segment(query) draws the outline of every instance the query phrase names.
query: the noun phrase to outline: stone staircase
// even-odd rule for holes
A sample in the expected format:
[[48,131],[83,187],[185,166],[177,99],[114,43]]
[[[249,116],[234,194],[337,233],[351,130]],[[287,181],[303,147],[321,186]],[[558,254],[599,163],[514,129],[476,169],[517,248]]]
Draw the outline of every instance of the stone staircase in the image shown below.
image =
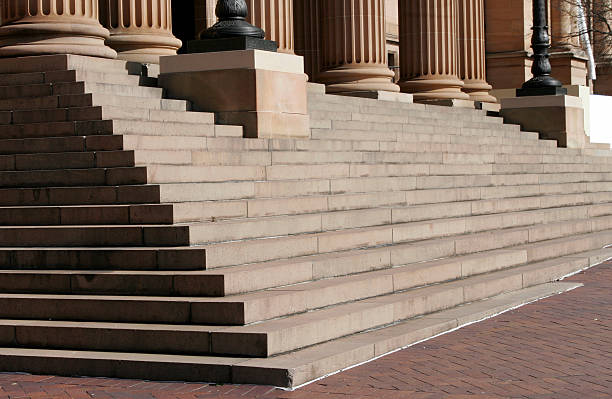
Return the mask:
[[309,97],[313,139],[243,139],[241,127],[215,125],[213,113],[191,112],[187,101],[165,99],[154,78],[130,75],[125,62],[73,56],[50,56],[0,60],[0,370],[41,373],[295,386],[521,304],[576,287],[556,280],[612,257],[612,189],[612,159],[601,145],[582,150],[564,149],[481,111],[327,95],[320,86],[311,85]]

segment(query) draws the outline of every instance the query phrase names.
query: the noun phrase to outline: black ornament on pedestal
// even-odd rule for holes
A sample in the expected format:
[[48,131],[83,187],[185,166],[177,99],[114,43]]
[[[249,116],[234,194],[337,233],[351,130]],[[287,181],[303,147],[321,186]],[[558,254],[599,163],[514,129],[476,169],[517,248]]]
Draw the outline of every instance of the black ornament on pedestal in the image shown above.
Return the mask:
[[216,24],[200,33],[199,36],[200,40],[196,40],[188,42],[187,49],[189,53],[217,52],[222,51],[257,50],[276,52],[278,47],[276,42],[264,39],[265,33],[263,30],[247,22],[248,8],[245,0],[218,0],[215,12],[219,20]]
[[219,20],[216,24],[200,33],[200,39],[217,39],[237,37],[251,37],[260,39],[264,38],[265,34],[263,30],[247,22],[246,18],[248,14],[248,8],[245,0],[218,0],[216,6],[215,13]]
[[546,0],[533,0],[533,23],[532,48],[534,52],[532,70],[533,78],[523,84],[521,89],[517,89],[517,96],[554,95],[559,95],[566,94],[567,90],[562,87],[562,83],[550,75],[552,70],[549,58],[550,38],[548,33],[547,16]]

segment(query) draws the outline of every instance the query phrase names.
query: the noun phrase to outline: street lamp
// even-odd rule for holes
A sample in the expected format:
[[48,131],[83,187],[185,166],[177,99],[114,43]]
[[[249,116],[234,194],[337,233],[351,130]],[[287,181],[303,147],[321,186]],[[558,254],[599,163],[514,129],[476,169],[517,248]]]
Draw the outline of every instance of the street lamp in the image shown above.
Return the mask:
[[550,40],[548,32],[546,0],[533,0],[533,24],[532,47],[534,52],[532,70],[533,78],[524,83],[521,89],[517,89],[517,96],[558,95],[566,94],[567,90],[562,87],[562,83],[551,76],[551,67],[548,50],[550,47]]
[[200,33],[200,39],[218,39],[240,37],[250,37],[259,39],[263,39],[265,35],[263,30],[247,22],[246,18],[248,14],[248,8],[245,0],[218,0],[216,6],[215,13],[219,20],[216,24]]

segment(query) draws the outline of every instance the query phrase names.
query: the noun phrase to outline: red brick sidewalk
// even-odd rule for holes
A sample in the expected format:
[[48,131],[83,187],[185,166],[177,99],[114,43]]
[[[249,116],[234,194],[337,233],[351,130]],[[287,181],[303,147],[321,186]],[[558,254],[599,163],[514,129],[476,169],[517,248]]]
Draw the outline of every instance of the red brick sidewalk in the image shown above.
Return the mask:
[[312,399],[353,398],[377,399],[392,398],[422,399],[437,398],[467,399],[528,398],[581,398],[612,398],[612,262],[569,279],[585,283],[585,287],[535,303],[486,321],[478,323],[312,384],[293,392],[285,392],[269,387],[239,386],[212,386],[199,384],[165,383],[103,379],[84,379],[6,374],[0,374],[0,399],[33,398],[70,398],[79,399],[128,398],[132,399],[165,398],[304,398]]

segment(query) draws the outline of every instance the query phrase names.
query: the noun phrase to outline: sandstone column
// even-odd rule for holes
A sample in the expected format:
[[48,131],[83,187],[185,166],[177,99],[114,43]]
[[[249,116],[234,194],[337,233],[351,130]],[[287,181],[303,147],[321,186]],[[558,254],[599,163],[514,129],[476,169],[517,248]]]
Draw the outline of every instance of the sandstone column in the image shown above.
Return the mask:
[[467,93],[472,101],[491,102],[497,102],[496,98],[490,95],[489,92],[493,87],[486,82],[486,67],[484,17],[484,0],[459,0],[459,45],[460,77],[464,83],[463,91]]
[[265,31],[266,39],[277,42],[279,52],[294,54],[293,10],[293,0],[248,0],[247,3],[249,10],[247,21]]
[[403,92],[413,93],[415,101],[458,99],[469,99],[468,95],[461,90],[465,84],[459,79],[457,0],[400,0],[400,69],[401,73],[400,86]]
[[391,81],[394,74],[387,66],[385,35],[385,15],[384,0],[320,0],[319,5],[320,10],[321,42],[321,71],[317,78],[319,82],[327,84],[327,92],[378,91],[387,91],[398,92],[400,88]]
[[6,57],[17,56],[26,56],[48,54],[73,54],[111,58],[115,58],[117,53],[103,43],[109,36],[108,30],[102,27],[98,20],[98,0],[2,0],[0,4],[0,56]]
[[555,77],[559,79],[563,84],[570,85],[586,85],[587,71],[587,57],[581,46],[579,38],[577,35],[578,30],[574,23],[577,16],[576,5],[571,3],[567,0],[550,0],[550,16],[551,41],[550,58]]
[[181,41],[172,35],[172,23],[171,0],[101,0],[100,19],[104,25],[109,28],[111,36],[107,43],[118,52],[118,58],[130,61],[146,63],[159,63],[159,56],[176,55],[177,51],[181,46]]
[[311,82],[316,82],[320,67],[320,29],[319,25],[320,13],[318,0],[294,0],[294,21],[295,53],[304,57],[304,66],[305,72],[309,77]]

